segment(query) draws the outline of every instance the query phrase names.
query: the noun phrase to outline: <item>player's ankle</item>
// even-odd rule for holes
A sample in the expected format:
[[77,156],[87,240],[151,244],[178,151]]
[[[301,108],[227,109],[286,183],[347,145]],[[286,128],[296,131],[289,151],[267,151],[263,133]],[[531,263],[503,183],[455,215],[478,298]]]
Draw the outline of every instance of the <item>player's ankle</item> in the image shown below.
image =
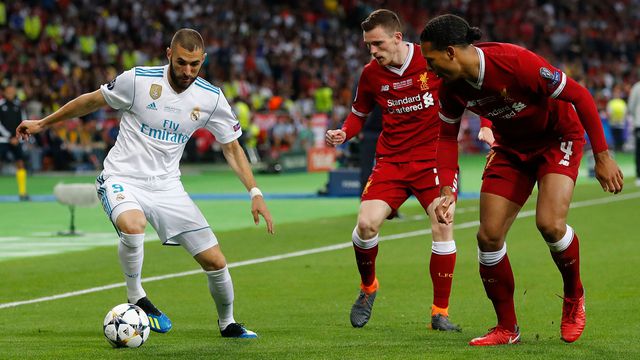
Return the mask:
[[431,312],[431,316],[434,316],[440,314],[440,315],[448,317],[448,307],[444,308],[439,307],[434,304],[432,304]]
[[367,293],[365,294],[370,294],[378,290],[379,286],[379,284],[377,278],[377,276],[370,285],[365,285],[362,283],[361,282],[360,286],[363,292]]

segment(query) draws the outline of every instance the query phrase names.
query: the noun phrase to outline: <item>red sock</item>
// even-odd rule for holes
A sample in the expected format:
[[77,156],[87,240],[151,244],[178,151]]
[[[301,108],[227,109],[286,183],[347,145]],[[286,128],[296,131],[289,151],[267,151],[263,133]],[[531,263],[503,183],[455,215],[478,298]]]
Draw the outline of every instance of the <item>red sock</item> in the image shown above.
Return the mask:
[[480,275],[487,295],[492,302],[497,315],[499,325],[513,332],[517,324],[513,297],[514,291],[514,281],[512,269],[507,255],[505,255],[498,264],[491,266],[480,264]]
[[572,241],[568,248],[561,252],[551,252],[552,257],[561,273],[564,284],[564,296],[566,297],[575,298],[583,296],[583,288],[580,277],[579,241],[577,235],[575,232]]
[[451,290],[456,257],[456,253],[444,255],[439,255],[432,252],[431,256],[429,269],[433,285],[433,304],[439,308],[446,309],[449,305],[449,299]]
[[353,247],[354,247],[357,266],[361,277],[362,286],[367,287],[373,285],[376,277],[375,274],[375,262],[378,252],[378,246],[377,244],[373,247],[369,249],[364,249],[360,248],[354,244]]

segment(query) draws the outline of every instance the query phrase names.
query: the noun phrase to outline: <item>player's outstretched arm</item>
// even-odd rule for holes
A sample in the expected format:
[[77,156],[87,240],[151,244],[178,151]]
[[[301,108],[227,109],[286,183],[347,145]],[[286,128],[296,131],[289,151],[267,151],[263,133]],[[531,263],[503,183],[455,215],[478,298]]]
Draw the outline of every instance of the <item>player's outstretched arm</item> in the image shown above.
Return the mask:
[[89,93],[86,93],[72,100],[50,115],[40,120],[25,120],[16,128],[16,136],[21,139],[26,140],[29,136],[40,132],[57,122],[85,115],[93,112],[107,105],[106,101],[100,90]]
[[258,188],[250,166],[245,154],[238,141],[236,140],[229,143],[222,144],[222,148],[225,158],[230,166],[234,171],[251,195],[252,203],[252,208],[251,210],[255,225],[259,225],[259,215],[263,217],[266,223],[268,233],[274,234],[273,220],[265,202],[262,194]]

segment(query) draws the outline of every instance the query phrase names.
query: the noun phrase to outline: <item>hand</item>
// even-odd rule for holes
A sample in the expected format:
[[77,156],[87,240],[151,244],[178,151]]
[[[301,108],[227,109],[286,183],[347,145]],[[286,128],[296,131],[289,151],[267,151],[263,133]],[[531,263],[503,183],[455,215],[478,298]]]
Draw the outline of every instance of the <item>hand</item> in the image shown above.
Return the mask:
[[18,126],[16,130],[16,135],[18,139],[24,140],[28,140],[29,136],[36,134],[44,130],[41,120],[23,120]]
[[453,221],[453,210],[455,202],[455,196],[450,186],[446,186],[441,189],[441,196],[435,199],[432,204],[437,219],[439,223],[450,225]]
[[274,234],[273,221],[270,213],[263,198],[264,197],[260,195],[258,195],[253,197],[252,202],[252,209],[251,211],[253,216],[254,222],[257,226],[259,223],[259,215],[262,215],[267,225],[267,230],[269,234]]
[[611,157],[607,149],[606,150],[594,155],[595,161],[595,175],[597,180],[598,180],[604,191],[616,194],[622,191],[623,187],[623,174],[615,161]]
[[343,130],[339,129],[335,129],[337,130],[328,130],[326,133],[325,140],[327,145],[332,146],[336,146],[342,144],[346,139],[346,134]]
[[495,141],[495,139],[492,131],[491,128],[487,127],[481,127],[478,134],[478,140],[482,141],[489,145],[490,146],[492,146]]

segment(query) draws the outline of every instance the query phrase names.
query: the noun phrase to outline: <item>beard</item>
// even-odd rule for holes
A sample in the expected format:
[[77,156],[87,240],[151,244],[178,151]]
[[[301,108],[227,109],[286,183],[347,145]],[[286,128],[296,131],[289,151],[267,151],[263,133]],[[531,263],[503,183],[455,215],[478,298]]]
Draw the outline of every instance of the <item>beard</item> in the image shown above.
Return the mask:
[[172,63],[169,63],[169,76],[173,85],[176,87],[176,92],[181,92],[185,90],[195,81],[196,77],[185,76],[181,76],[176,73]]

